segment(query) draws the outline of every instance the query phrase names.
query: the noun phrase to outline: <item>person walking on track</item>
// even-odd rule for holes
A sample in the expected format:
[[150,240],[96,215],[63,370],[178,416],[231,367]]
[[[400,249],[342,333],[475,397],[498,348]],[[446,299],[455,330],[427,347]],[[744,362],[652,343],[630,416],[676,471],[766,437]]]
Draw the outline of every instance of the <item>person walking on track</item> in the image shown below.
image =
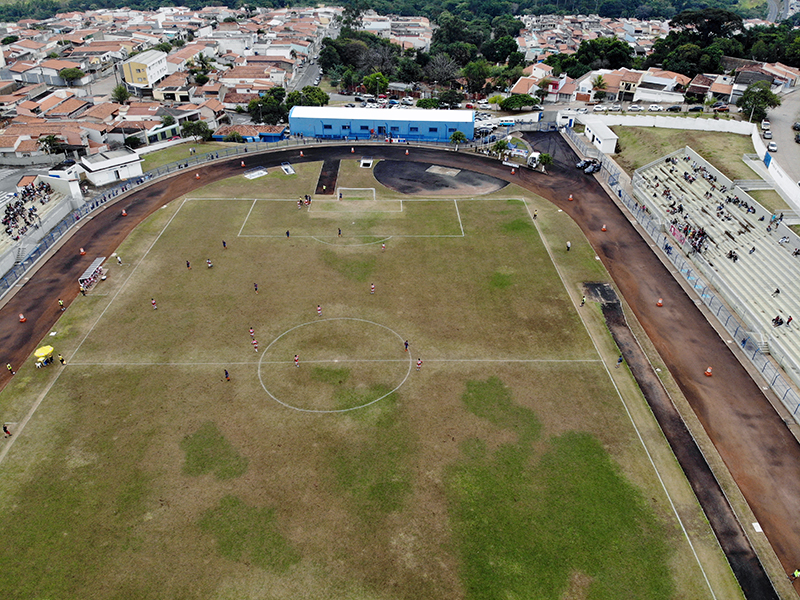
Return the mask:
[[422,362],[421,358],[418,358],[416,365],[416,370],[419,371],[421,370]]

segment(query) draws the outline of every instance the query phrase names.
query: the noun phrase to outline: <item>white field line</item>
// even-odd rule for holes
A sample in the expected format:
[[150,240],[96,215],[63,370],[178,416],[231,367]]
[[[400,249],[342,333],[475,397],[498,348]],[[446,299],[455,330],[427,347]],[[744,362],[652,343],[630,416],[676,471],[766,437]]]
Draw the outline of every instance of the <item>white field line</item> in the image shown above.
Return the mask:
[[[190,362],[69,362],[66,366],[87,366],[98,367],[111,366],[115,367],[126,366],[134,367],[139,366],[215,366],[238,365],[258,365],[259,361],[222,362],[205,362],[194,361]],[[602,359],[521,359],[507,358],[485,359],[439,358],[426,358],[424,363],[601,363]],[[300,364],[320,364],[337,363],[341,364],[360,363],[405,363],[408,359],[357,359],[344,358],[338,359],[303,360]],[[292,359],[281,361],[260,361],[262,364],[294,364]]]
[[[689,545],[700,570],[712,596],[716,600],[716,595],[710,582],[692,541],[663,479],[626,402],[605,361],[603,364],[609,379],[614,387],[629,419],[669,502],[671,508]],[[550,246],[542,234],[530,210],[529,204],[525,202],[526,208],[532,223],[537,230],[564,287],[568,292],[584,327],[592,342],[598,355],[601,356],[599,349],[587,325],[581,312],[578,308],[576,300],[570,292],[563,275],[555,259]]]
[[[156,238],[150,245],[145,253],[131,270],[129,274],[117,291],[97,318],[66,362],[70,363],[82,346],[85,341],[93,331],[108,309],[113,303],[116,298],[126,286],[127,283],[133,275],[175,217],[187,200],[184,200],[162,229]],[[19,436],[35,413],[46,396],[58,380],[63,370],[59,370],[57,374],[39,395],[23,419],[16,428],[15,435],[9,439],[0,450],[0,465],[2,463],[16,440]]]
[[464,230],[458,206],[458,202],[455,198],[454,200],[454,204],[461,232],[461,237],[465,237]]
[[242,236],[242,232],[255,206],[258,200],[257,199],[253,199],[252,204],[242,224],[239,232],[237,237],[241,237]]

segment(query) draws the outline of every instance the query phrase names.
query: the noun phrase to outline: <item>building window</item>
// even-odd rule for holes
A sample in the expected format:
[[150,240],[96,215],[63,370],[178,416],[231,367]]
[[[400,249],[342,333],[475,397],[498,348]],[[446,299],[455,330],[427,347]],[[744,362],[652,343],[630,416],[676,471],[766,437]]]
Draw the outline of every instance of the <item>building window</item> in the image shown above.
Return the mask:
[[438,128],[436,127],[430,127],[429,129],[429,133],[434,133],[438,132]]
[[332,129],[332,125],[326,124],[324,124],[323,127],[323,129],[328,130]]
[[140,71],[142,70],[137,68],[136,71],[138,73],[142,72]]
[[395,132],[399,132],[399,127],[390,127],[390,131]]
[[448,133],[452,133],[456,131],[456,129],[454,128],[448,128]]
[[369,126],[366,126],[362,125],[361,127],[360,125],[360,130],[363,131],[369,131]]
[[348,125],[342,125],[341,127],[342,131],[348,131],[350,130],[350,126]]
[[413,126],[409,128],[409,131],[413,133],[419,131],[419,128],[417,127],[413,127]]

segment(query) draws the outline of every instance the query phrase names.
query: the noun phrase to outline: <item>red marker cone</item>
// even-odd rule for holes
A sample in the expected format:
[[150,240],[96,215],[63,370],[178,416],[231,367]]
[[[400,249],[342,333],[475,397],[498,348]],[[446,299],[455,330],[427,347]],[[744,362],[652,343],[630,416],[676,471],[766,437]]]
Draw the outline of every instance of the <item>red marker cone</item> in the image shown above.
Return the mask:
[[662,307],[663,306],[663,302],[662,298],[659,298],[656,304],[658,307]]
[[127,213],[125,209],[123,209],[121,213],[121,216],[127,216]]
[[607,230],[606,226],[604,223],[601,229],[601,231],[606,232]]
[[304,157],[303,151],[301,149],[300,153],[300,157]]
[[707,377],[711,377],[712,375],[712,368],[713,367],[709,366],[704,373]]
[[19,315],[19,322],[22,323],[26,322],[27,320],[27,319],[21,312]]
[[79,253],[82,257],[83,256],[87,253],[86,252],[81,246]]

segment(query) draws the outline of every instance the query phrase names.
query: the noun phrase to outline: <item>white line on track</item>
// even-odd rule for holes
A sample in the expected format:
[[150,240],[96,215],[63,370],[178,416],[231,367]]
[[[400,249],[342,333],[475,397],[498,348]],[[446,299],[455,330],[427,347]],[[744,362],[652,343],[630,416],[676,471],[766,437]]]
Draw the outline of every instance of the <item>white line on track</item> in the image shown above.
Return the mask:
[[[229,362],[207,362],[194,361],[190,362],[70,362],[65,366],[89,366],[96,367],[111,366],[115,367],[126,366],[214,366],[237,365],[258,365],[259,361]],[[436,358],[432,359],[426,358],[425,363],[467,363],[474,362],[497,363],[602,363],[602,359],[520,359],[508,358],[486,359]],[[341,364],[354,363],[406,363],[407,359],[334,359],[304,360],[302,364],[318,364],[337,363]],[[294,364],[292,360],[284,361],[260,361],[263,364]]]

